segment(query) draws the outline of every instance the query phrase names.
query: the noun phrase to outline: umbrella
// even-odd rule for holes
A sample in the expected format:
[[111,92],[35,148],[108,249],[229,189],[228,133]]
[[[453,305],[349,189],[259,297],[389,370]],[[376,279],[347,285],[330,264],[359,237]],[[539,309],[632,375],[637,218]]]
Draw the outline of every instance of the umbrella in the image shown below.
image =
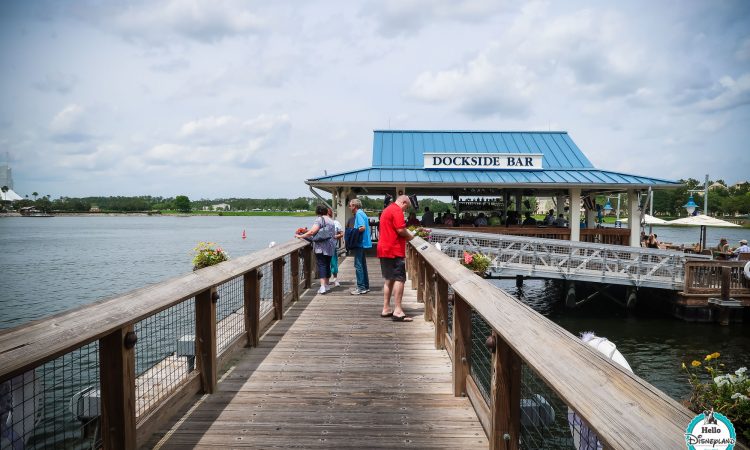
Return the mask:
[[[645,213],[641,221],[647,225],[660,225],[665,224],[668,222]],[[627,218],[621,220],[621,222],[625,223],[629,222]]]
[[740,225],[735,224],[719,219],[714,218],[706,215],[697,215],[695,216],[691,216],[666,222],[664,225],[693,226],[700,226],[701,228],[700,232],[699,243],[701,250],[705,248],[706,242],[706,227],[740,227]]
[[694,226],[728,227],[741,227],[739,225],[719,219],[710,216],[702,215],[695,216],[691,216],[666,222],[662,225],[671,225]]

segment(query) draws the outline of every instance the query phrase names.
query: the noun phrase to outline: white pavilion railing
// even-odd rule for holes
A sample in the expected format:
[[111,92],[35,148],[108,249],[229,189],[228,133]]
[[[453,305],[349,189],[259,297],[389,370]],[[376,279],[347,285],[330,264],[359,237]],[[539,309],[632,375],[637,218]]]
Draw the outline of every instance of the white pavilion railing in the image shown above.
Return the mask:
[[439,243],[443,252],[455,258],[462,258],[464,251],[479,252],[492,258],[488,272],[489,276],[522,276],[559,279],[677,290],[683,290],[685,275],[685,264],[690,259],[711,259],[710,256],[692,255],[671,251],[590,243],[483,233],[476,232],[433,229],[429,238],[430,243]]

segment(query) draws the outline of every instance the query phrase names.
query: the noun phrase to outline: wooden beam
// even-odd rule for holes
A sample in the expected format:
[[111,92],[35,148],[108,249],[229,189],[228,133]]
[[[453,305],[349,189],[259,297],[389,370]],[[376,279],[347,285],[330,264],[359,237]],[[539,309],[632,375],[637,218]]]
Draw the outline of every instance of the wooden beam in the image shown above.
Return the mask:
[[248,338],[247,347],[258,347],[260,336],[260,328],[259,324],[260,318],[260,279],[262,275],[258,269],[254,269],[244,275],[244,296],[245,314],[244,318],[245,324],[245,331]]
[[137,445],[135,399],[135,354],[134,347],[136,338],[133,325],[128,325],[109,334],[99,340],[100,376],[102,407],[102,436],[104,449],[135,449]]
[[466,392],[466,377],[470,375],[470,364],[469,364],[471,352],[471,308],[462,298],[454,295],[453,336],[454,359],[453,368],[453,374],[454,396],[464,396]]
[[424,283],[424,303],[425,301],[424,316],[426,321],[433,321],[434,309],[434,293],[435,283],[433,278],[434,276],[434,272],[430,266],[425,261],[423,275]]
[[303,257],[304,255],[303,264],[303,268],[305,280],[304,288],[309,290],[312,286],[313,266],[313,259],[312,257],[313,253],[312,244],[303,249]]
[[282,257],[272,262],[272,277],[273,305],[275,313],[273,318],[276,320],[282,320],[283,316],[283,297],[284,261]]
[[491,429],[489,436],[491,450],[515,450],[519,448],[518,444],[520,435],[520,396],[521,374],[521,360],[517,355],[494,331],[492,335],[494,349],[492,360],[492,378],[490,403],[491,413]]
[[197,369],[200,373],[201,379],[202,392],[210,394],[215,391],[217,382],[217,367],[216,316],[216,304],[214,298],[215,288],[211,288],[197,295],[195,299],[196,319],[196,340],[195,344]]

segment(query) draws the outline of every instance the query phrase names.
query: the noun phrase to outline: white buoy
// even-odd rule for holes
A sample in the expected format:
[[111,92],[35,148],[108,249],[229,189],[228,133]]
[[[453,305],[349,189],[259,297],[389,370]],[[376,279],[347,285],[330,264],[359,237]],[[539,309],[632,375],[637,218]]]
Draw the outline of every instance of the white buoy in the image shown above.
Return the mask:
[[276,245],[275,241],[271,241],[269,244],[268,248],[271,248],[275,246]]

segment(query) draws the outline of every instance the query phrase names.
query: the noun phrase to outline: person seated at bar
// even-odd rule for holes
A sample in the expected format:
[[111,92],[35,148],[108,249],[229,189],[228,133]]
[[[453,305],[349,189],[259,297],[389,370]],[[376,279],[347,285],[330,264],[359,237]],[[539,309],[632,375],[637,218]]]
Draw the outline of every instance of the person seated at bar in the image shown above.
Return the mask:
[[491,226],[498,226],[502,225],[502,220],[498,212],[494,211],[488,220],[488,225]]
[[477,227],[483,227],[488,226],[488,221],[484,213],[480,212],[477,217],[474,221],[474,226]]
[[434,224],[437,225],[443,224],[442,223],[443,218],[442,213],[438,213],[434,220]]
[[517,226],[519,223],[518,213],[515,211],[508,211],[507,215],[506,226],[507,227],[513,226]]
[[731,258],[734,259],[739,259],[740,255],[746,253],[750,253],[750,247],[748,247],[748,241],[745,239],[743,239],[739,241],[740,246],[734,249],[731,253]]
[[555,219],[554,209],[550,209],[546,215],[543,224],[545,225],[550,226],[554,225]]
[[434,213],[428,208],[430,207],[424,207],[424,212],[421,218],[421,225],[424,226],[432,226],[435,224]]
[[652,234],[651,233],[648,237],[646,245],[647,248],[652,248],[659,249],[658,240],[656,239],[656,235]]
[[523,214],[525,214],[525,218],[523,221],[522,225],[525,226],[536,226],[537,222],[535,218],[531,217],[531,211],[527,211]]
[[442,219],[442,224],[448,226],[453,226],[454,224],[454,220],[451,212],[449,211],[447,212],[446,212]]
[[408,221],[407,219],[406,224],[407,227],[412,226],[421,226],[421,222],[417,219],[416,214],[415,212],[411,212],[408,217]]
[[563,213],[560,213],[557,219],[553,222],[553,226],[558,227],[566,227],[568,226],[568,222],[565,218]]
[[728,253],[730,252],[730,248],[728,243],[728,239],[724,237],[721,237],[719,243],[715,250],[720,253]]

